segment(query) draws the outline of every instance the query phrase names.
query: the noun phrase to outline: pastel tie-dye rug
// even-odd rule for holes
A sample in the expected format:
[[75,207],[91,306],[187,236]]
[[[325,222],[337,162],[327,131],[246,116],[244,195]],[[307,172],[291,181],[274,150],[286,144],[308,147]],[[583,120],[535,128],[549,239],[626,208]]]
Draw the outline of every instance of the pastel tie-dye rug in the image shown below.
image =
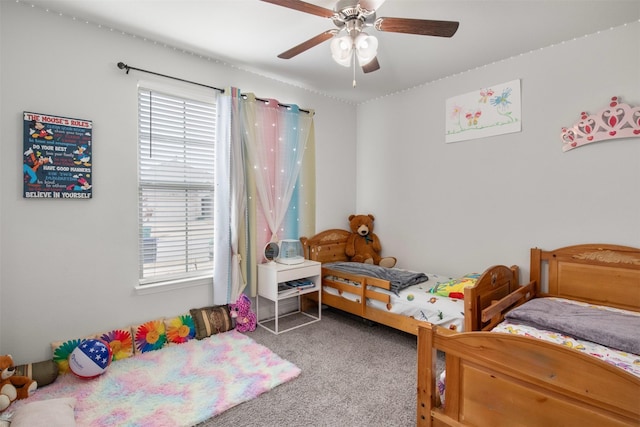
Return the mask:
[[62,375],[52,384],[37,390],[30,398],[13,402],[10,410],[35,401],[63,397],[72,397],[76,399],[75,413],[77,425],[96,427],[102,426],[161,427],[191,426],[214,416],[236,405],[254,398],[267,391],[298,376],[300,369],[246,336],[233,330],[201,340],[192,340],[182,344],[170,346],[111,363],[105,374],[90,380],[79,379],[73,374]]

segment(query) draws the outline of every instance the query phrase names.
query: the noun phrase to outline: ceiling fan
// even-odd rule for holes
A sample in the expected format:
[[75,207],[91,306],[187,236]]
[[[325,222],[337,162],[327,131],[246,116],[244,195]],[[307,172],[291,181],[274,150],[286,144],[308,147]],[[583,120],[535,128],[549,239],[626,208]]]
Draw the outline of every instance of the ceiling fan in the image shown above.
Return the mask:
[[[373,72],[380,68],[377,56],[378,40],[363,31],[367,28],[372,27],[379,31],[445,37],[452,37],[458,29],[459,23],[454,21],[444,21],[404,18],[376,17],[376,11],[386,0],[338,0],[333,10],[299,0],[261,0],[266,2],[303,12],[331,19],[337,28],[328,30],[282,53],[278,57],[284,59],[289,59],[332,38],[331,47],[332,57],[338,64],[349,67],[353,58],[357,56],[359,64],[365,73]],[[340,36],[343,31],[347,34]]]

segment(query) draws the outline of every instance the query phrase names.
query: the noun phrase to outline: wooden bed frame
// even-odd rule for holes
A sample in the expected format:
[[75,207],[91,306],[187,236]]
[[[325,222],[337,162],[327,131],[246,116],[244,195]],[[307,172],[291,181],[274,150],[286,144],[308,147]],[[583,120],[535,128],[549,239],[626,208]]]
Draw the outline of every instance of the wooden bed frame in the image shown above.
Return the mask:
[[[418,375],[417,426],[594,426],[640,426],[640,378],[608,363],[570,348],[528,337],[492,332],[453,333],[443,328],[421,325],[418,338]],[[640,312],[640,248],[603,244],[584,244],[547,251],[531,249],[531,282],[484,311],[483,318],[498,322],[509,308],[538,295],[552,295]],[[440,405],[436,385],[436,350],[445,351],[446,375],[445,406]],[[549,288],[544,292],[537,289],[542,278]]]
[[[328,306],[339,309],[371,321],[404,331],[414,335],[418,335],[418,326],[429,323],[414,318],[381,310],[367,305],[367,299],[375,299],[386,304],[390,303],[390,297],[387,293],[376,291],[372,286],[390,290],[390,282],[376,278],[350,274],[327,268],[323,266],[322,271],[322,303]],[[465,321],[464,330],[470,331],[479,330],[490,322],[481,320],[481,310],[491,305],[492,302],[502,298],[516,290],[519,286],[519,270],[517,266],[507,267],[500,264],[489,268],[484,272],[473,287],[465,289],[464,301]],[[342,229],[329,229],[309,238],[304,237],[300,239],[304,247],[305,258],[323,263],[331,262],[348,261],[345,251],[346,241],[350,232]],[[357,303],[324,291],[324,287],[330,287],[340,291],[344,291],[357,294],[359,298]],[[361,283],[360,287],[355,289],[351,286],[335,280],[326,279],[328,275]]]

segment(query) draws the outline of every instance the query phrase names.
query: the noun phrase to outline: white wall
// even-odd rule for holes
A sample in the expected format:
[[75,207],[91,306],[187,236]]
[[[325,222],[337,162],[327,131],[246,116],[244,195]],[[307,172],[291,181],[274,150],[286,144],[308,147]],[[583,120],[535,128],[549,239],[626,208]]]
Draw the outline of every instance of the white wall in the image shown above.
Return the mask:
[[[150,75],[132,71],[127,75],[115,66],[118,62],[219,87],[235,86],[246,92],[315,110],[317,170],[317,230],[343,226],[349,213],[355,210],[355,174],[356,106],[342,102],[231,67],[90,24],[21,4],[2,1],[0,5],[1,98],[0,205],[2,214],[0,232],[0,353],[11,353],[19,364],[51,358],[49,343],[55,340],[69,339],[166,316],[173,316],[213,302],[210,287],[197,287],[148,295],[138,295],[133,291],[137,281],[137,80],[154,80]],[[22,114],[23,110],[93,120],[93,200],[35,200],[22,198]],[[175,84],[168,80],[157,78],[165,84]],[[335,167],[322,169],[329,162]]]
[[[582,110],[593,114],[607,106],[613,95],[634,106],[640,106],[640,23],[634,23],[539,50],[359,105],[358,109],[357,208],[359,213],[373,213],[376,217],[376,231],[382,242],[384,255],[397,255],[400,266],[426,271],[459,275],[483,269],[492,264],[516,264],[522,267],[521,279],[529,279],[529,247],[549,249],[580,243],[596,242],[640,246],[640,138],[619,139],[591,144],[563,153],[561,149],[560,129],[575,124]],[[521,78],[522,110],[522,132],[449,144],[445,143],[445,102],[447,98]]]

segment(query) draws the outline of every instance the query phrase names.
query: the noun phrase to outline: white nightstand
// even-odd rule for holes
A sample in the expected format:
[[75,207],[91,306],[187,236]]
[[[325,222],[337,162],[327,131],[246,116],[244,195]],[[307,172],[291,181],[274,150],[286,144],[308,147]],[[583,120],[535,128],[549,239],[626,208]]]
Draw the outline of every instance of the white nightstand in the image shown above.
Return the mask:
[[[258,318],[258,324],[273,333],[278,334],[321,320],[321,263],[314,261],[306,260],[302,263],[291,265],[282,264],[273,262],[258,265],[258,294],[256,298],[256,311],[259,318],[260,314],[260,297],[270,301],[275,305],[273,315],[264,319]],[[283,315],[279,315],[279,302],[291,298],[297,298],[297,310]],[[301,289],[292,288],[279,291],[279,284],[304,279],[314,284],[312,287]],[[295,319],[294,325],[283,330],[279,329],[279,319],[293,315],[309,318],[302,321]],[[317,302],[317,315],[311,313],[300,305],[303,294]]]

